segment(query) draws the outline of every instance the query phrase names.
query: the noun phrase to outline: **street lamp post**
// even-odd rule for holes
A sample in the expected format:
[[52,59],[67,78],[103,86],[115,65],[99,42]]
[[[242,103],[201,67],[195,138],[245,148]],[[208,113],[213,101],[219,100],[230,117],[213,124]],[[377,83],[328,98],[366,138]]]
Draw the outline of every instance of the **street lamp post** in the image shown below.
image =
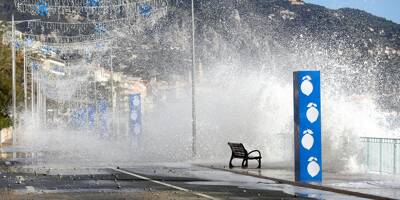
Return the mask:
[[31,112],[32,118],[34,117],[35,107],[35,97],[34,82],[34,76],[35,70],[34,72],[34,67],[35,66],[31,65]]
[[110,69],[111,75],[110,79],[111,81],[111,100],[112,110],[113,116],[115,111],[114,94],[114,77],[113,60],[113,52],[111,48],[110,63]]
[[[29,20],[15,21],[14,18],[14,14],[12,14],[12,18],[11,25],[12,28],[11,33],[12,36],[11,41],[12,61],[12,124],[13,122],[12,129],[12,145],[15,146],[16,144],[16,128],[17,122],[16,99],[16,47],[15,28],[15,24],[18,23],[32,21],[36,21],[39,19]],[[24,81],[24,89],[25,107],[25,111],[27,107],[27,101],[26,103],[27,94],[26,96],[27,91],[26,78],[26,63],[25,58],[26,60],[25,53],[25,46],[24,49],[24,77],[23,75]],[[15,157],[15,153],[14,152],[13,157]]]
[[27,59],[26,52],[27,54],[26,49],[26,48],[24,45],[23,50],[24,61],[23,64],[23,78],[24,94],[24,108],[26,113],[28,105],[27,98],[28,100],[27,93],[27,68],[26,63],[27,65],[26,60]]
[[192,67],[191,71],[192,83],[192,149],[193,157],[196,156],[196,141],[197,137],[196,128],[196,97],[195,99],[196,93],[196,87],[195,62],[195,25],[194,6],[194,0],[191,0],[191,11],[192,31]]
[[16,118],[17,120],[16,111],[16,54],[15,46],[16,44],[15,33],[15,29],[14,14],[12,14],[12,49],[11,47],[12,51],[12,120],[13,124],[12,139],[12,145],[15,146],[16,144]]

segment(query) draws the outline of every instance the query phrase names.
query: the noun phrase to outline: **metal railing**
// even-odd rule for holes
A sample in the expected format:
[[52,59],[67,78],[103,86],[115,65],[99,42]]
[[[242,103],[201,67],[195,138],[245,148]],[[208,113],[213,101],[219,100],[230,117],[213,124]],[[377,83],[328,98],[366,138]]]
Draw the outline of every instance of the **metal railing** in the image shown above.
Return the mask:
[[373,172],[385,173],[390,174],[400,174],[400,138],[382,138],[362,137],[361,140],[363,144],[364,150],[364,162],[366,166],[368,171]]

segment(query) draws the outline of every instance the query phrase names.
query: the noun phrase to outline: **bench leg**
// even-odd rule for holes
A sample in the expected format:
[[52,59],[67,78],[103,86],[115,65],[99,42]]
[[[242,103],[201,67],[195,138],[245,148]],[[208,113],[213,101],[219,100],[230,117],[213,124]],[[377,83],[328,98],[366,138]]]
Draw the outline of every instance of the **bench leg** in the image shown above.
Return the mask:
[[248,160],[247,159],[243,159],[242,164],[242,168],[247,168],[248,166]]
[[229,168],[233,168],[235,166],[232,165],[233,155],[232,155],[230,159],[229,166]]
[[258,167],[256,168],[261,168],[261,159],[262,158],[258,159]]

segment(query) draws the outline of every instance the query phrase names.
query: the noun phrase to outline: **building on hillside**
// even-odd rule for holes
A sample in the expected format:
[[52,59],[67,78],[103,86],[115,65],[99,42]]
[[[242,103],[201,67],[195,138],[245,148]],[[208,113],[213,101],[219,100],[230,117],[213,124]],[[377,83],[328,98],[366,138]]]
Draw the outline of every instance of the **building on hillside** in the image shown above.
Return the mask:
[[289,0],[289,2],[293,5],[304,5],[304,0]]
[[[13,32],[9,31],[4,34],[3,34],[2,38],[2,42],[3,44],[7,44],[11,43],[12,33]],[[15,37],[17,40],[17,42],[22,40],[23,37],[23,33],[21,31],[15,30]],[[4,25],[3,27],[0,27],[0,30],[7,29]],[[1,20],[0,22],[1,24]]]
[[0,130],[0,147],[2,147],[7,146],[12,144],[12,129],[10,126],[9,128],[5,128]]

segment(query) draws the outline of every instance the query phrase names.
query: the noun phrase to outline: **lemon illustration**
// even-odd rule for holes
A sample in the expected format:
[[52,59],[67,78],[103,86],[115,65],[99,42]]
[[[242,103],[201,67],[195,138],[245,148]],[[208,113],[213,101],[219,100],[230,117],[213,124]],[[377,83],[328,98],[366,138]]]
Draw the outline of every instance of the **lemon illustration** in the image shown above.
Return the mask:
[[311,79],[312,80],[310,76],[305,76],[301,79],[303,80],[301,84],[301,90],[304,95],[309,96],[313,91],[313,84],[311,83]]
[[310,157],[308,160],[309,163],[307,167],[308,174],[312,177],[314,177],[318,175],[320,171],[320,167],[318,163],[315,161],[318,161],[317,158],[313,157]]
[[141,127],[140,124],[135,124],[134,129],[134,133],[137,135],[139,135],[141,131]]
[[137,112],[132,112],[130,117],[131,117],[132,120],[135,121],[137,120],[138,116]]
[[306,114],[306,116],[309,122],[312,123],[316,122],[319,116],[319,112],[317,108],[316,109],[317,105],[318,104],[313,103],[309,103],[307,106],[308,108]]
[[133,105],[136,106],[140,105],[140,101],[139,96],[135,96],[133,100]]
[[314,141],[314,139],[312,135],[314,133],[309,129],[308,129],[303,132],[303,134],[304,134],[301,141],[302,145],[305,149],[309,150],[313,147]]

